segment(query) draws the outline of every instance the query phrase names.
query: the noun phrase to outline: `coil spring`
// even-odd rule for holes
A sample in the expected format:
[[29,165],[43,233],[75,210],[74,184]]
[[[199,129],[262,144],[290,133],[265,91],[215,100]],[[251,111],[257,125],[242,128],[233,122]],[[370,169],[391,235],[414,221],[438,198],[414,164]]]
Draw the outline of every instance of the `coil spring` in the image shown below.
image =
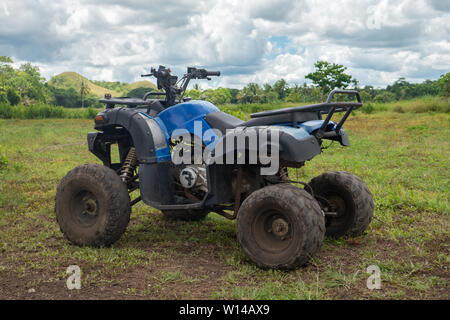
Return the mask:
[[133,176],[137,161],[135,148],[133,146],[129,151],[127,156],[123,164],[121,171],[120,176],[123,182],[127,183]]

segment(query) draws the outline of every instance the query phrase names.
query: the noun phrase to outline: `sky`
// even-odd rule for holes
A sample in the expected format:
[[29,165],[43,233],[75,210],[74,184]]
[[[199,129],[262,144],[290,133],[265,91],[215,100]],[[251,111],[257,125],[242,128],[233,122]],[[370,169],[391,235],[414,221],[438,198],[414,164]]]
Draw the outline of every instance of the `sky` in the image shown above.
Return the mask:
[[141,80],[140,75],[159,65],[169,66],[177,76],[185,73],[187,65],[222,71],[222,77],[198,83],[202,87],[221,87],[241,88],[249,82],[272,83],[283,77],[289,84],[303,84],[308,73],[314,70],[314,63],[319,59],[347,66],[347,72],[359,80],[360,84],[383,87],[404,76],[409,82],[421,82],[427,79],[433,80],[450,71],[450,0],[361,0],[355,1],[285,0],[269,1],[263,0],[217,1],[157,0],[1,0],[0,5],[0,55],[11,56],[17,65],[28,62],[39,67],[43,76],[48,78],[65,71],[75,71],[92,80],[131,82]]

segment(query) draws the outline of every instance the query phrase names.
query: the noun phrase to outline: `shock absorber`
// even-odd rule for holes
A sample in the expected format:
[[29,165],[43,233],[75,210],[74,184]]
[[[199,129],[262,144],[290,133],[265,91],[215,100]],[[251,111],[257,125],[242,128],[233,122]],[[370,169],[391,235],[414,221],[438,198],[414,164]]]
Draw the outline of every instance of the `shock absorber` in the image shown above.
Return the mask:
[[137,161],[135,147],[131,147],[125,160],[121,169],[121,171],[120,176],[123,182],[127,183],[133,176]]

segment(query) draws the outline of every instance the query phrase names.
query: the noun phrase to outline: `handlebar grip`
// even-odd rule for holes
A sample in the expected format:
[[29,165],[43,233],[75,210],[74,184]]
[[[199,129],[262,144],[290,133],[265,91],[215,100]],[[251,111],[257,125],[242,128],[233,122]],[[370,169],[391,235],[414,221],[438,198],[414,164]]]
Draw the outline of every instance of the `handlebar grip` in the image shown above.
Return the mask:
[[206,75],[209,76],[220,76],[220,71],[210,71],[206,72]]

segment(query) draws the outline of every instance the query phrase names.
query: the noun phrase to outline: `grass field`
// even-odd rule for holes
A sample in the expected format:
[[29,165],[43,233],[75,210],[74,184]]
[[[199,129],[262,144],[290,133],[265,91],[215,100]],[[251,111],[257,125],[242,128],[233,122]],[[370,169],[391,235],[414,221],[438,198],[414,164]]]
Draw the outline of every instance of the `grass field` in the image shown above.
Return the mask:
[[[99,161],[87,151],[86,132],[92,131],[93,121],[80,119],[0,120],[0,299],[121,298],[174,299],[381,299],[449,299],[450,233],[449,225],[450,153],[450,119],[448,114],[381,112],[367,115],[361,112],[347,120],[346,127],[352,146],[347,149],[335,144],[297,171],[300,179],[305,181],[325,171],[344,170],[356,174],[367,183],[374,196],[375,204],[375,218],[365,234],[359,238],[332,240],[327,239],[317,256],[305,267],[289,272],[257,269],[243,254],[236,241],[235,223],[215,214],[210,214],[205,221],[192,223],[167,221],[158,211],[140,203],[134,207],[127,231],[118,242],[109,248],[95,249],[70,245],[63,237],[56,222],[53,209],[56,186],[67,171],[80,164]],[[66,268],[70,265],[80,265],[82,272],[82,289],[69,291],[66,287]],[[369,290],[366,286],[368,265],[378,265],[381,271],[381,290]]]

